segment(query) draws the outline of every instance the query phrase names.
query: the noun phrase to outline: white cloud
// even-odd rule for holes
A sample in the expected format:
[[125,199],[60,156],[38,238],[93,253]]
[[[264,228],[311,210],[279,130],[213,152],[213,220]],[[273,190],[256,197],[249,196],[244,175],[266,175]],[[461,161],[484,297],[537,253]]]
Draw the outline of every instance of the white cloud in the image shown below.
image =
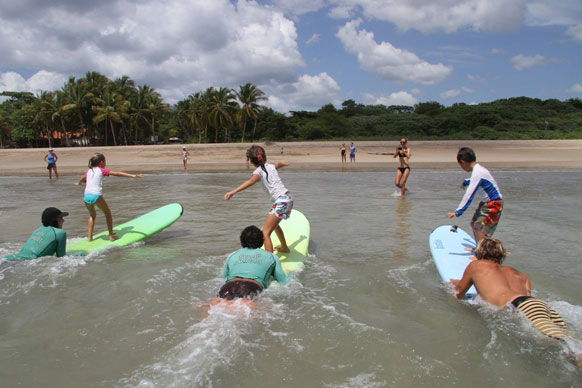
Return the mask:
[[418,95],[422,95],[424,94],[422,90],[417,88],[413,88],[411,91],[413,94]]
[[573,84],[571,88],[568,91],[575,93],[582,93],[582,84],[578,83],[574,84]]
[[440,97],[446,99],[456,97],[461,94],[461,90],[455,89],[450,89],[440,94]]
[[319,42],[320,40],[320,34],[315,33],[305,42],[307,45],[311,45]]
[[466,93],[471,94],[471,93],[475,93],[475,90],[471,88],[466,87],[462,87],[461,90]]
[[504,52],[504,50],[503,49],[495,48],[491,48],[489,52],[491,54],[500,54]]
[[582,22],[571,27],[566,30],[566,35],[568,35],[572,37],[576,42],[582,43]]
[[20,91],[31,92],[36,94],[42,91],[51,91],[59,89],[62,87],[68,78],[66,75],[60,74],[53,72],[48,72],[43,70],[36,73],[26,80],[19,74],[15,72],[0,73],[0,91]]
[[529,0],[526,5],[525,23],[529,26],[543,26],[560,25],[564,26],[576,24],[582,19],[582,3],[578,0],[561,0],[557,1],[553,0]]
[[348,19],[352,18],[355,13],[356,13],[354,8],[350,6],[337,6],[330,9],[330,10],[328,14],[331,18],[336,19]]
[[412,0],[329,0],[333,7],[329,15],[342,15],[351,16],[355,11],[360,9],[366,18],[390,22],[396,25],[401,30],[415,29],[424,32],[443,32],[450,33],[465,29],[490,32],[506,32],[516,30],[521,24],[524,16],[526,0],[456,0],[434,1]]
[[300,109],[315,110],[326,104],[331,103],[337,106],[341,105],[340,92],[340,88],[336,81],[326,73],[324,72],[314,76],[308,75],[301,75],[297,81],[284,84],[273,85],[270,87],[271,91],[268,102],[265,104],[281,112],[286,112]]
[[356,30],[362,20],[358,19],[347,23],[339,29],[337,35],[347,52],[356,55],[362,69],[374,73],[387,80],[404,81],[409,81],[424,84],[434,84],[449,76],[452,72],[452,68],[441,63],[432,64],[422,60],[414,53],[394,47],[389,42],[375,43],[374,34],[365,30]]
[[90,1],[78,0],[64,7],[61,1],[36,1],[34,10],[25,2],[14,3],[10,10],[4,6],[0,15],[0,66],[7,68],[35,68],[51,73],[62,73],[80,77],[88,71],[97,71],[112,79],[126,74],[138,84],[148,84],[160,91],[170,103],[209,86],[235,87],[246,82],[265,85],[275,82],[287,83],[296,79],[296,70],[305,65],[298,48],[295,24],[275,8],[244,0],[233,2],[226,0],[145,0],[140,2],[117,0]]
[[549,60],[539,53],[534,56],[526,56],[522,54],[518,55],[513,57],[510,60],[514,68],[519,71],[530,68],[534,66],[542,64],[547,62]]
[[418,103],[418,100],[411,94],[405,91],[401,91],[392,93],[388,96],[383,95],[379,96],[374,95],[369,93],[363,93],[363,99],[365,104],[373,105],[377,105],[379,104],[387,106],[396,105],[400,105],[413,106]]

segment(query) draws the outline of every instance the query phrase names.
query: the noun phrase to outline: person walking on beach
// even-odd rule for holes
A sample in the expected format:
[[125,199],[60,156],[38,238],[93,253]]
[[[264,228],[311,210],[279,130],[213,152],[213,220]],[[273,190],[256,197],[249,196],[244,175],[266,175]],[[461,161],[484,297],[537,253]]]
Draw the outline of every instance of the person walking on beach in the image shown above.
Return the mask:
[[342,145],[339,150],[340,150],[340,154],[342,163],[342,167],[345,167],[347,163],[346,158],[346,148],[345,143],[342,143]]
[[397,171],[395,182],[396,187],[401,188],[401,195],[404,196],[406,191],[407,190],[405,186],[411,170],[408,161],[411,156],[411,151],[407,144],[407,138],[402,138],[399,145],[396,150],[393,157],[394,158],[399,157],[398,161],[399,165]]
[[489,171],[484,167],[477,163],[474,151],[468,147],[464,147],[458,150],[457,159],[460,166],[464,171],[471,172],[471,179],[465,179],[461,184],[461,189],[465,188],[466,191],[457,209],[446,214],[446,218],[460,217],[470,205],[475,195],[479,192],[482,199],[472,218],[471,225],[476,243],[483,238],[492,236],[498,224],[503,208],[503,203],[502,196],[497,183]]
[[283,270],[278,256],[261,248],[264,242],[263,232],[257,226],[248,226],[242,232],[240,236],[240,240],[242,248],[229,255],[225,263],[222,276],[226,281],[219,291],[219,297],[228,300],[232,300],[236,298],[247,298],[251,299],[268,287],[271,277],[281,284],[288,284],[288,278]]
[[97,153],[89,159],[88,167],[90,167],[85,174],[75,185],[79,185],[86,182],[84,194],[84,201],[90,215],[88,221],[88,241],[92,241],[94,227],[96,216],[95,205],[97,205],[105,215],[110,241],[114,241],[116,238],[113,231],[113,226],[112,215],[107,203],[103,197],[102,192],[102,185],[104,177],[111,175],[121,177],[142,178],[143,174],[130,174],[123,172],[112,171],[106,168],[106,160],[103,154]]
[[356,148],[353,142],[352,141],[350,148],[350,163],[351,167],[355,167],[356,165],[356,158],[355,156],[356,152]]
[[187,168],[187,163],[189,155],[190,155],[185,146],[183,147],[182,148],[182,158],[184,169],[185,171]]
[[44,160],[47,164],[47,169],[49,173],[49,179],[52,180],[52,172],[54,169],[55,175],[55,176],[58,180],[58,173],[56,163],[58,159],[58,157],[54,152],[54,151],[51,147],[48,151],[48,155],[47,153],[44,157]]
[[287,160],[273,164],[267,163],[267,157],[265,151],[261,146],[253,145],[249,150],[249,157],[251,162],[256,168],[250,178],[232,191],[227,192],[224,196],[225,201],[231,199],[235,194],[252,186],[261,180],[270,197],[273,204],[262,228],[264,239],[265,250],[273,253],[274,249],[270,236],[274,230],[282,246],[275,248],[280,252],[290,252],[285,239],[283,231],[279,225],[282,219],[286,219],[290,216],[293,206],[293,196],[283,184],[279,176],[278,170],[282,167],[288,166],[289,162]]
[[6,260],[26,260],[35,259],[39,257],[50,256],[63,257],[66,252],[66,232],[62,229],[64,221],[64,217],[68,216],[68,212],[63,212],[54,207],[49,207],[44,210],[41,216],[42,225],[34,231],[18,253],[4,257]]
[[451,279],[450,283],[454,286],[457,299],[461,299],[473,284],[483,300],[493,305],[501,308],[510,303],[530,320],[534,327],[547,336],[556,339],[564,339],[567,335],[567,327],[561,316],[544,302],[531,296],[531,282],[528,276],[509,266],[501,265],[506,255],[506,250],[498,239],[487,237],[480,240],[474,252],[477,260],[471,262],[466,268],[461,279]]

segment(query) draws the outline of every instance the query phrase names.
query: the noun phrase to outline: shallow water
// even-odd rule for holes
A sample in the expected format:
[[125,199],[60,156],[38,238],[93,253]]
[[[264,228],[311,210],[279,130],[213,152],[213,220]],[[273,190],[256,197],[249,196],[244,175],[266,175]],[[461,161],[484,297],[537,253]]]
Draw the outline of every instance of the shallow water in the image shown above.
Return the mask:
[[[394,172],[314,172],[282,171],[281,177],[296,199],[295,206],[310,219],[312,231],[306,270],[288,286],[274,285],[263,294],[253,311],[243,304],[227,311],[218,306],[204,312],[223,281],[219,278],[226,255],[238,248],[239,230],[250,224],[262,225],[269,203],[261,188],[254,187],[225,202],[222,195],[249,177],[249,173],[147,175],[140,181],[111,177],[106,181],[104,191],[117,223],[171,202],[182,202],[185,214],[173,226],[142,243],[85,257],[46,258],[14,264],[0,261],[0,377],[3,387],[239,387],[298,386],[320,387],[447,386],[581,386],[582,375],[571,366],[564,345],[541,336],[517,315],[482,305],[475,308],[456,301],[440,280],[429,254],[428,236],[435,227],[450,222],[443,216],[457,205],[463,194],[457,187],[466,174],[459,170],[414,170],[409,181],[410,194],[405,199],[394,195]],[[582,339],[582,297],[578,288],[581,277],[579,229],[582,170],[527,170],[493,172],[505,197],[505,211],[496,234],[511,252],[507,262],[531,276],[535,295],[548,301],[565,319],[575,336]],[[87,212],[82,202],[82,188],[73,185],[74,177],[63,177],[53,184],[41,177],[0,177],[0,255],[16,252],[39,223],[41,211],[49,205],[71,212],[64,225],[70,241],[86,235]],[[467,230],[473,207],[455,223]],[[104,217],[98,213],[96,231],[104,228]]]

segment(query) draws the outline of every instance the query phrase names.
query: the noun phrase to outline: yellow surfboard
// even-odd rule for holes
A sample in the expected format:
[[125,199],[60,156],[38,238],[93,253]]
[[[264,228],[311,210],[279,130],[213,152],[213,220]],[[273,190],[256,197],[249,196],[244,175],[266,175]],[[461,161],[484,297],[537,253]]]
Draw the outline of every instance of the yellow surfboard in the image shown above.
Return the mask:
[[[308,255],[308,251],[310,234],[310,224],[304,214],[297,210],[293,209],[289,218],[281,221],[279,225],[282,229],[287,243],[290,249],[289,253],[276,252],[281,262],[283,270],[288,274],[301,272],[304,268],[304,261]],[[280,245],[280,242],[274,231],[271,236],[273,247]]]

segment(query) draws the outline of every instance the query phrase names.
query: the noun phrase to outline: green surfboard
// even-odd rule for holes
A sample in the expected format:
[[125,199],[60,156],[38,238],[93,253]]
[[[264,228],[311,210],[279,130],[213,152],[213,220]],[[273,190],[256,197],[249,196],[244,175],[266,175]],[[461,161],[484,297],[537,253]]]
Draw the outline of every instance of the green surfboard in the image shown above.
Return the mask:
[[67,244],[66,255],[86,255],[113,246],[124,246],[141,241],[161,231],[171,225],[180,218],[183,212],[182,204],[174,203],[159,208],[115,227],[114,232],[117,237],[116,241],[109,241],[109,236],[107,231],[94,235],[91,242],[84,240],[69,244]]
[[[282,229],[287,243],[290,249],[289,253],[276,252],[280,259],[283,270],[288,274],[301,272],[304,268],[304,262],[308,254],[308,250],[310,234],[310,225],[308,220],[300,211],[293,209],[289,218],[281,221],[279,225]],[[280,242],[274,231],[271,236],[273,247],[280,245]]]

